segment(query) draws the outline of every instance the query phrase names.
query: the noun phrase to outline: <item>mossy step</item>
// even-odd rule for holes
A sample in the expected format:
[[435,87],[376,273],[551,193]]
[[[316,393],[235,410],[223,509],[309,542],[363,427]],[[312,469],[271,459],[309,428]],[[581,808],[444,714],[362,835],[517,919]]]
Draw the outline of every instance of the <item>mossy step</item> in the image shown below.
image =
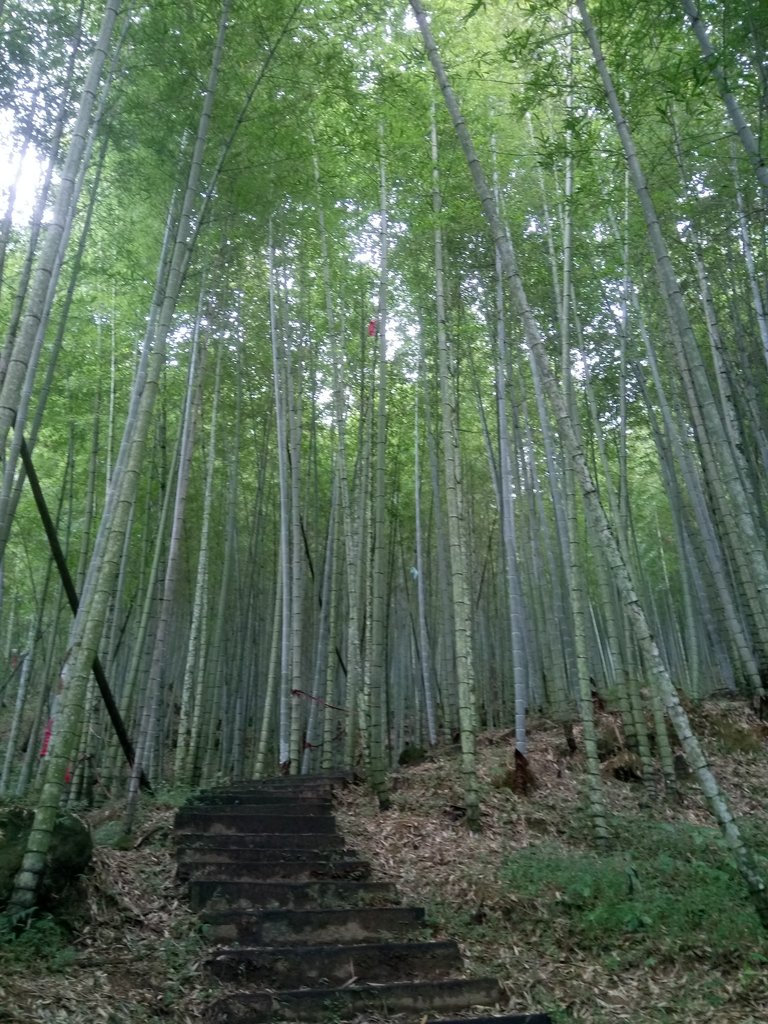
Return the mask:
[[333,945],[302,945],[229,949],[220,951],[206,962],[206,968],[221,980],[233,982],[252,982],[276,988],[296,988],[304,986],[333,987],[347,984],[436,979],[458,971],[462,965],[458,945],[452,941],[420,942],[416,941]]
[[302,989],[274,992],[259,991],[235,993],[216,1001],[206,1013],[207,1024],[268,1024],[273,1021],[313,1021],[333,1019],[347,1019],[363,1012],[375,1013],[385,1018],[401,1012],[425,1014],[446,1010],[459,1011],[476,1007],[493,1007],[503,996],[497,979],[481,978],[477,979],[451,979],[440,981],[400,982],[322,989]]
[[354,784],[356,780],[353,772],[330,772],[321,774],[301,776],[283,776],[260,780],[243,780],[239,782],[210,788],[201,792],[201,794],[235,794],[243,792],[275,792],[280,793],[294,791],[309,792],[324,790],[328,792]]
[[298,786],[337,782],[352,784],[356,779],[356,773],[348,769],[330,769],[306,774],[269,776],[265,778],[248,780],[244,779],[223,784],[219,787],[211,788],[231,791],[246,787],[283,786]]
[[225,796],[229,799],[241,799],[248,798],[254,802],[280,800],[297,802],[319,800],[332,800],[334,796],[343,786],[319,782],[315,784],[281,784],[267,785],[230,791],[214,791],[198,795],[212,802],[220,802],[221,798]]
[[228,790],[212,790],[201,792],[190,798],[184,806],[191,807],[200,805],[233,806],[250,803],[274,804],[278,805],[282,803],[328,801],[332,800],[332,787],[326,786],[267,788],[253,788],[234,791]]
[[180,866],[193,863],[206,864],[233,864],[245,861],[253,863],[282,861],[327,863],[335,860],[360,858],[358,852],[350,847],[321,849],[294,847],[282,847],[277,849],[253,847],[221,847],[209,845],[204,847],[185,846],[177,849],[177,861]]
[[214,833],[194,831],[175,833],[174,840],[177,851],[210,849],[223,850],[251,849],[274,850],[301,849],[326,851],[344,849],[345,839],[336,832],[322,833],[299,832],[285,833],[265,831],[257,833]]
[[[368,871],[368,864],[344,848],[344,838],[336,834],[330,798],[334,787],[352,780],[345,774],[342,782],[310,781],[306,777],[271,780],[263,785],[246,784],[207,795],[180,812],[177,842],[180,874],[196,873],[189,886],[192,906],[205,909],[201,916],[209,939],[230,944],[209,959],[207,967],[225,982],[253,983],[264,987],[235,993],[218,1000],[205,1014],[210,1024],[268,1024],[282,1022],[348,1021],[365,1013],[388,1019],[401,1012],[416,1018],[432,1018],[432,1024],[552,1024],[547,1014],[501,1014],[499,1004],[504,995],[496,979],[457,979],[461,961],[458,946],[454,941],[424,941],[424,909],[386,905],[396,899],[392,884],[337,878],[338,872]],[[331,877],[304,881],[318,871]],[[328,829],[317,830],[315,822],[327,822]],[[462,1013],[459,1019],[442,1015]]]
[[358,858],[314,858],[297,861],[284,860],[264,861],[240,860],[230,864],[189,862],[178,866],[177,877],[181,880],[225,879],[229,882],[247,882],[274,881],[284,879],[294,881],[311,881],[317,879],[346,879],[365,880],[370,876],[371,870],[369,862]]
[[261,801],[251,798],[247,803],[225,804],[202,802],[184,806],[175,815],[175,824],[190,817],[194,818],[202,816],[228,821],[232,816],[265,816],[272,815],[285,817],[308,816],[333,816],[333,806],[331,800],[292,800],[280,799],[272,801]]
[[369,878],[370,867],[366,871],[362,865],[367,864],[354,850],[276,849],[254,849],[238,847],[230,850],[213,847],[205,848],[187,847],[176,852],[176,878],[180,883],[192,878],[210,878],[216,867],[220,868],[216,877],[230,879],[231,872],[243,868],[251,872],[255,878],[258,866],[263,865],[262,881],[283,878],[297,878],[302,871],[311,872],[314,867],[317,878],[334,877],[334,867],[345,873],[347,878]]
[[218,835],[231,834],[249,835],[266,833],[273,834],[295,833],[330,834],[335,833],[335,820],[332,814],[305,815],[276,813],[272,814],[263,814],[232,813],[224,815],[212,815],[189,811],[178,813],[174,828],[178,834],[193,832]]
[[381,905],[395,900],[395,889],[391,883],[379,882],[363,882],[351,880],[322,880],[307,882],[231,882],[220,879],[190,880],[188,887],[192,909],[199,910],[211,903],[220,908],[245,909],[296,909],[340,906]]
[[420,907],[360,907],[306,910],[224,911],[205,911],[202,916],[206,932],[213,942],[277,945],[319,943],[356,943],[386,938],[397,939],[406,938],[425,927],[425,910]]

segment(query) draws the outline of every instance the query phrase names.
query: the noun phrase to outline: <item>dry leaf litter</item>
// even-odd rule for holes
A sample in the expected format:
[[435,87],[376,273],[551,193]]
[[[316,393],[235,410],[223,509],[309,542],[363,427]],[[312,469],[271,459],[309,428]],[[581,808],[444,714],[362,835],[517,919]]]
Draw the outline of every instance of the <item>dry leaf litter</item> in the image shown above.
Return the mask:
[[[564,824],[582,805],[581,758],[563,759],[561,730],[547,721],[532,722],[529,756],[538,787],[527,799],[491,785],[494,777],[512,761],[509,732],[490,732],[479,738],[478,765],[483,797],[482,830],[475,834],[450,816],[463,802],[456,750],[441,751],[426,763],[394,773],[392,809],[381,813],[366,789],[357,786],[340,793],[337,820],[349,843],[373,863],[374,876],[395,882],[404,903],[428,906],[431,935],[463,938],[453,919],[460,914],[483,926],[462,939],[466,975],[497,974],[509,996],[508,1009],[518,1011],[559,1008],[555,1018],[599,1024],[768,1024],[768,971],[746,977],[737,963],[715,964],[703,949],[700,956],[613,971],[588,950],[557,945],[545,899],[517,896],[512,885],[499,881],[503,861],[510,852],[546,841],[566,842]],[[37,963],[21,963],[0,945],[0,1023],[5,1024],[142,1024],[152,1021],[191,1024],[204,1018],[205,1005],[228,988],[207,977],[200,965],[209,952],[185,900],[183,888],[175,884],[170,837],[173,809],[157,809],[144,821],[133,850],[97,849],[87,884],[88,922],[72,940],[72,957],[58,971]],[[768,785],[763,737],[761,752],[711,757],[711,763],[737,817],[763,814]],[[608,812],[652,814],[655,819],[708,825],[712,822],[694,785],[685,786],[680,802],[650,802],[642,788],[605,777]],[[714,701],[697,711],[697,725],[704,738],[726,718],[733,729],[753,733],[758,729],[748,708]],[[383,1018],[367,1014],[354,1024],[385,1024]]]
[[[508,731],[484,733],[477,747],[482,791],[482,831],[473,834],[460,822],[451,821],[447,810],[462,803],[458,752],[400,771],[393,778],[392,810],[382,813],[364,789],[351,789],[341,794],[338,821],[350,844],[371,860],[377,877],[395,882],[405,903],[426,904],[436,934],[456,936],[462,930],[453,920],[459,915],[481,926],[461,943],[468,974],[497,973],[509,995],[509,1009],[519,1012],[560,1008],[559,1020],[589,1021],[593,1024],[768,1024],[768,966],[746,974],[739,963],[717,964],[704,948],[699,956],[611,971],[597,954],[558,943],[546,901],[515,895],[513,884],[499,882],[504,858],[515,850],[548,841],[573,846],[573,830],[564,827],[583,804],[583,761],[563,757],[563,731],[550,722],[532,723],[528,755],[538,786],[530,797],[520,797],[491,783],[512,762],[513,740]],[[724,721],[737,732],[759,737],[760,752],[709,757],[736,817],[764,816],[768,786],[767,745],[764,727],[740,704],[718,701],[698,706],[695,723],[703,739],[720,729]],[[656,820],[711,826],[712,820],[694,783],[683,785],[680,800],[662,801],[647,796],[643,788],[605,776],[605,794],[608,813],[649,815]],[[581,848],[572,847],[579,852],[589,848],[590,835],[586,824]]]
[[86,890],[85,922],[72,938],[72,945],[58,963],[36,962],[20,958],[14,948],[0,945],[0,1022],[10,1024],[134,1024],[162,1020],[174,1024],[191,1024],[200,1019],[212,985],[199,966],[206,953],[196,916],[187,907],[183,888],[174,883],[175,868],[170,840],[174,809],[157,809],[145,818],[131,850],[96,848],[91,872],[84,879]]

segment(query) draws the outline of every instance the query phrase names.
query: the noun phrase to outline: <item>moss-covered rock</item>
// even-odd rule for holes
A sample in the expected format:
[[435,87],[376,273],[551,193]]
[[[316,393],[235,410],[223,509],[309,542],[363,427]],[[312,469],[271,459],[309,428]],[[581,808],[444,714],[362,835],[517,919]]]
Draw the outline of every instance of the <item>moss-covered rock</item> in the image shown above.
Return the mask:
[[[86,824],[72,814],[62,814],[57,821],[50,850],[46,862],[39,898],[39,905],[41,909],[54,910],[64,898],[69,896],[73,887],[90,863],[93,847],[91,834]],[[33,812],[25,808],[12,806],[0,808],[0,911],[6,906],[12,889],[14,878],[21,865],[33,819]]]

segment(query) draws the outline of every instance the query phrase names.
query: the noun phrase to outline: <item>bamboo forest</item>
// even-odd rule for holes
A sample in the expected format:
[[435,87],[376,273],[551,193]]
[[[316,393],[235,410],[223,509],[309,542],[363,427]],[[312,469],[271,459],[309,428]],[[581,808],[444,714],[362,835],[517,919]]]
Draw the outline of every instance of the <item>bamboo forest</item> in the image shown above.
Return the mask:
[[550,765],[532,741],[540,722],[559,742],[557,778],[575,772],[585,845],[606,852],[616,840],[615,809],[606,795],[606,728],[644,806],[672,808],[694,790],[746,908],[768,927],[768,836],[732,800],[702,730],[702,707],[740,708],[765,759],[768,671],[768,17],[765,0],[433,0],[432,4],[336,0],[0,0],[0,804],[28,806],[34,819],[6,901],[11,914],[31,913],[61,811],[118,805],[128,837],[150,795],[267,778],[354,772],[383,820],[398,801],[397,776],[445,751],[456,771],[457,834],[483,833],[491,784],[477,766],[488,737],[504,736],[508,797],[522,806]]

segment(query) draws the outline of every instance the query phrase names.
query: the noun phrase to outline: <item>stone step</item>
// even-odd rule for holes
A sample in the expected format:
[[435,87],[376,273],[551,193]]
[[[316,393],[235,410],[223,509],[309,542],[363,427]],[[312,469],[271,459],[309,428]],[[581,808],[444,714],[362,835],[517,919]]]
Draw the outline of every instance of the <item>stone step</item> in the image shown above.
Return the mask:
[[423,980],[439,978],[460,971],[461,959],[457,944],[452,941],[389,942],[337,945],[302,945],[229,949],[220,951],[206,962],[206,967],[219,979],[230,982],[268,984],[270,988],[297,988],[303,986],[323,987],[411,980]]
[[326,792],[330,795],[334,790],[355,784],[354,772],[335,772],[308,776],[284,776],[261,780],[244,780],[237,783],[202,790],[199,795],[237,794],[245,792],[262,793],[266,792],[283,793],[307,793]]
[[300,784],[268,785],[232,791],[227,794],[223,791],[210,791],[200,796],[205,798],[205,802],[220,803],[222,798],[240,800],[249,799],[253,802],[267,802],[278,801],[295,802],[323,800],[332,800],[341,787],[327,783],[319,783],[311,785]]
[[456,1018],[437,1018],[429,1020],[429,1024],[553,1024],[552,1018],[546,1013],[529,1013],[525,1012],[490,1016],[479,1016]]
[[191,832],[216,835],[235,834],[239,835],[300,833],[305,834],[333,834],[335,830],[335,820],[332,814],[314,815],[307,815],[276,813],[272,814],[254,814],[232,813],[225,815],[210,815],[204,812],[180,812],[175,823],[176,832],[180,835]]
[[238,791],[207,791],[198,793],[187,802],[186,807],[208,806],[225,807],[251,804],[276,805],[286,805],[294,803],[330,803],[332,799],[332,791],[330,787],[313,787],[306,789],[295,787],[279,789],[250,789]]
[[246,862],[255,863],[283,861],[316,863],[323,864],[344,859],[359,859],[358,852],[350,848],[332,848],[324,849],[283,847],[278,849],[245,847],[221,848],[215,846],[197,847],[181,847],[177,852],[177,862],[180,867],[190,864],[236,864]]
[[320,989],[309,988],[274,992],[257,991],[234,993],[215,1002],[206,1015],[207,1024],[265,1024],[272,1021],[301,1021],[344,1020],[363,1012],[373,1013],[387,1019],[400,1012],[427,1014],[437,1011],[459,1011],[479,1007],[493,1007],[504,996],[497,979],[451,979],[440,981],[402,982]]
[[356,780],[355,772],[345,769],[332,769],[308,774],[286,775],[272,776],[262,779],[247,780],[243,779],[234,782],[226,783],[221,786],[211,788],[229,791],[250,787],[275,787],[308,786],[320,784],[354,784]]
[[425,910],[420,907],[361,907],[314,910],[207,911],[202,914],[202,920],[207,934],[213,942],[273,945],[319,943],[355,943],[390,938],[395,940],[407,938],[425,927]]
[[457,979],[462,964],[457,943],[448,940],[428,941],[424,909],[395,906],[395,889],[390,883],[361,881],[371,869],[334,830],[333,790],[354,780],[350,773],[273,779],[262,783],[247,782],[201,793],[176,815],[176,847],[179,878],[189,878],[190,904],[199,911],[208,939],[224,944],[205,964],[222,982],[256,986],[249,991],[235,992],[217,1001],[204,1015],[211,1024],[254,1024],[359,1020],[363,1013],[386,1020],[400,1014],[433,1019],[431,1024],[552,1024],[547,1014],[511,1014],[492,1016],[504,994],[495,979]]
[[175,827],[189,818],[207,817],[227,821],[236,816],[246,816],[266,817],[274,815],[278,817],[317,816],[332,816],[332,802],[328,800],[289,800],[279,799],[269,802],[261,802],[252,798],[246,803],[231,804],[201,803],[187,806],[179,810],[175,817]]
[[277,882],[231,882],[219,879],[191,880],[188,884],[191,907],[198,911],[209,904],[218,909],[297,909],[341,906],[380,905],[395,902],[395,887],[389,882],[363,882],[351,880],[325,880],[306,882],[281,881]]
[[285,833],[263,832],[250,834],[194,832],[176,833],[174,839],[177,851],[194,849],[199,850],[206,849],[227,850],[248,849],[277,850],[298,849],[327,851],[344,849],[345,839],[337,833],[317,833],[301,832]]
[[321,869],[345,861],[363,860],[356,851],[349,849],[330,849],[324,850],[280,848],[276,849],[242,848],[228,849],[188,847],[177,851],[177,880],[185,881],[195,875],[205,877],[208,869],[218,865],[221,869],[217,877],[229,877],[230,870],[236,870],[241,866],[246,866],[248,870],[257,865],[267,865],[279,872],[281,863],[292,864],[295,868],[287,868],[283,875],[299,870],[298,865],[303,864],[309,869],[314,865]]
[[316,858],[299,861],[284,860],[264,861],[241,860],[236,863],[224,864],[220,862],[211,863],[189,862],[177,867],[177,879],[182,880],[224,879],[228,882],[248,882],[271,881],[283,879],[294,881],[311,881],[315,879],[347,879],[364,880],[370,877],[371,870],[369,862],[358,858],[342,858],[326,859]]

